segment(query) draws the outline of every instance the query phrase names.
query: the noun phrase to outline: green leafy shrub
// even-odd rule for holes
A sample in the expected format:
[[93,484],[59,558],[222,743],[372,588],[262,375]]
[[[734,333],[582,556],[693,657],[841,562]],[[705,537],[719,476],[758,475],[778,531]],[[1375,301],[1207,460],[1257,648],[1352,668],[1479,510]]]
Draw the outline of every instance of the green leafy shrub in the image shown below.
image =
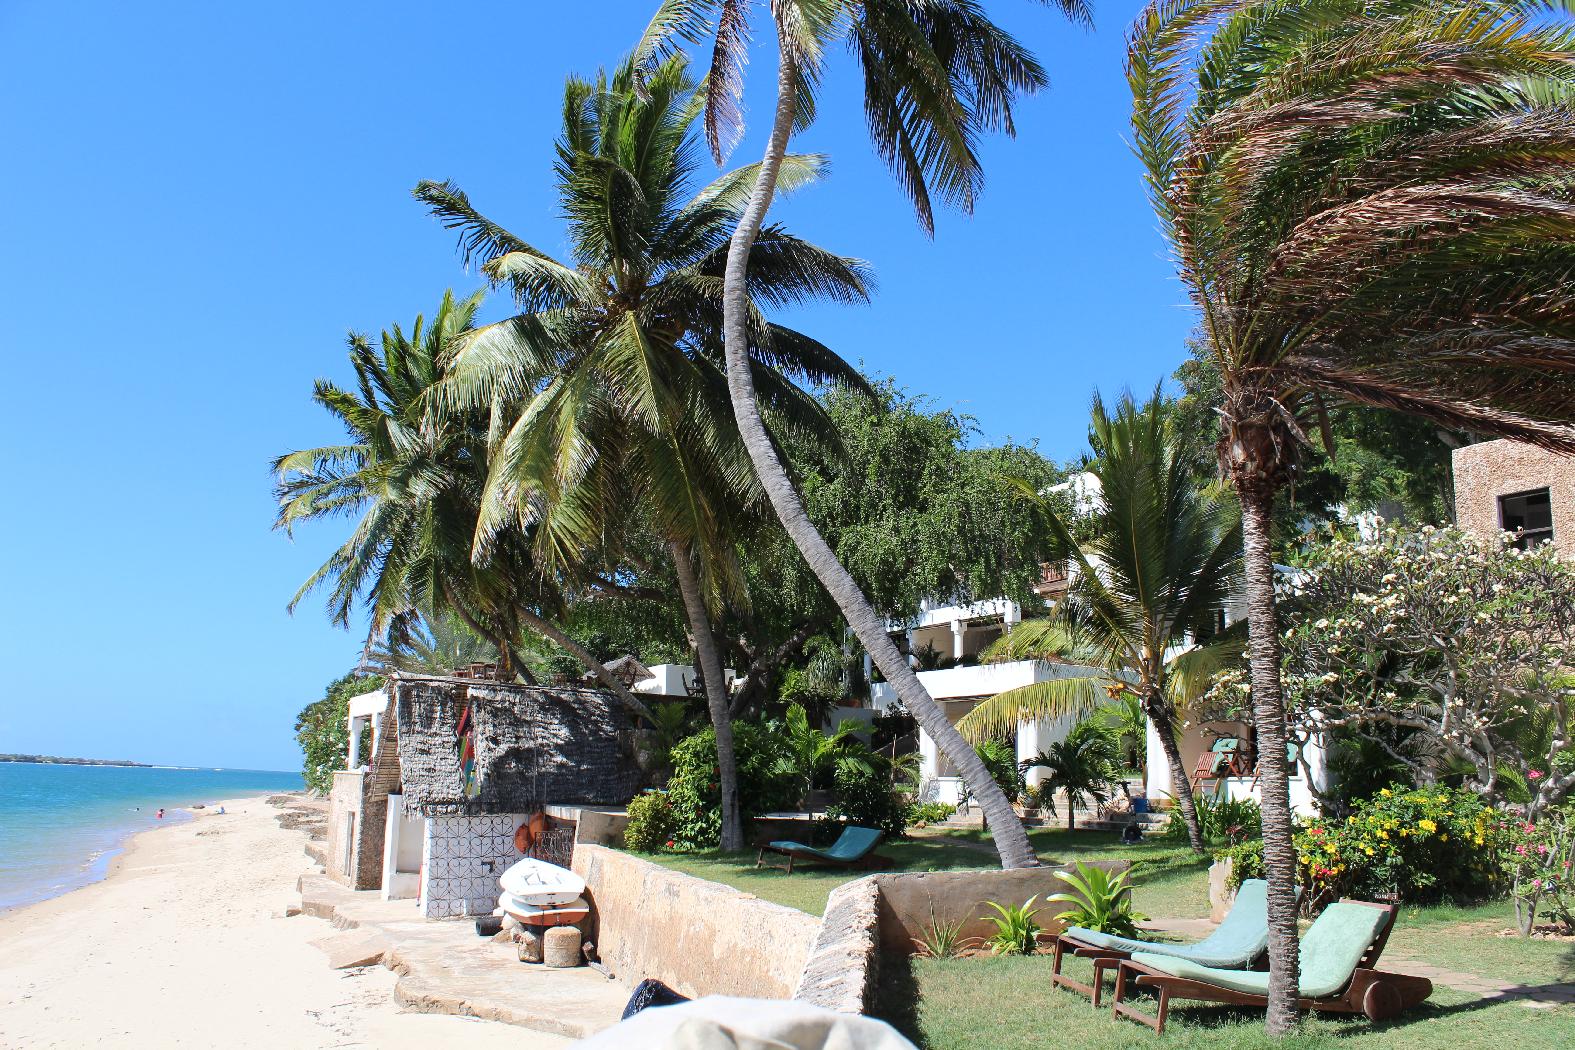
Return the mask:
[[[708,727],[682,741],[672,752],[673,772],[668,785],[668,796],[675,822],[673,841],[687,848],[711,848],[719,843],[721,826],[720,793],[714,728]],[[775,723],[737,722],[733,726],[741,810],[746,825],[756,815],[794,806],[800,787],[781,727]]]
[[639,852],[652,853],[672,844],[677,822],[667,794],[660,792],[647,792],[633,798],[627,807],[628,821],[624,834],[624,844],[627,849]]
[[1022,798],[1027,789],[1024,775],[1018,764],[1014,746],[1000,740],[989,740],[977,745],[975,749],[990,775],[1002,789],[1009,802],[1016,803]]
[[[1199,819],[1200,830],[1206,844],[1220,846],[1231,845],[1262,837],[1261,809],[1257,801],[1250,799],[1230,799],[1218,800],[1202,794],[1193,796]],[[1167,844],[1184,845],[1189,842],[1187,827],[1178,808],[1172,808],[1170,819],[1158,836],[1158,840]]]
[[1060,892],[1048,897],[1046,901],[1071,905],[1068,909],[1057,914],[1056,918],[1066,925],[1118,936],[1137,937],[1136,923],[1148,917],[1133,910],[1127,871],[1112,875],[1105,869],[1078,862],[1074,870],[1057,872],[1058,877],[1072,888],[1070,892]]
[[[1480,900],[1497,895],[1507,889],[1502,857],[1509,837],[1509,823],[1471,790],[1434,787],[1414,789],[1384,788],[1373,798],[1355,802],[1352,813],[1342,821],[1320,818],[1304,822],[1294,835],[1300,883],[1307,889],[1303,899],[1308,907],[1343,895],[1369,899],[1392,896],[1409,903]],[[1261,840],[1247,842],[1219,854],[1233,859],[1232,883],[1263,876]]]
[[995,927],[995,932],[985,938],[984,942],[996,955],[1024,955],[1033,954],[1037,947],[1037,938],[1041,928],[1035,918],[1038,910],[1035,906],[1036,896],[1031,897],[1020,907],[1000,904],[996,902],[985,902],[996,914],[983,917]]
[[908,818],[909,826],[938,823],[946,820],[955,813],[957,807],[948,803],[928,802],[912,804],[909,811]]
[[[297,740],[303,754],[302,774],[308,788],[326,794],[331,790],[334,773],[345,768],[349,737],[348,722],[349,702],[353,697],[374,691],[383,685],[383,677],[350,672],[337,679],[327,687],[324,698],[310,704],[300,712],[295,725]],[[370,731],[368,727],[364,730],[359,753],[364,757],[370,754]]]
[[893,787],[885,771],[847,762],[836,767],[834,781],[835,801],[827,808],[828,815],[848,823],[880,830],[889,838],[903,837],[909,823],[910,805],[906,798]]

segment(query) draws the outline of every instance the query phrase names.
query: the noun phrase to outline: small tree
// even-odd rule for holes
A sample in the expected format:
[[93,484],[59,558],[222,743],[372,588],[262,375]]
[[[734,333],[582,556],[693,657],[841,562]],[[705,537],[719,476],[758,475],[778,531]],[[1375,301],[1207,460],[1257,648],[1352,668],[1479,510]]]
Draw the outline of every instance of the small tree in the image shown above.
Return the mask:
[[[1417,532],[1388,527],[1371,540],[1340,536],[1307,549],[1283,587],[1294,610],[1287,619],[1282,670],[1290,726],[1304,743],[1314,734],[1345,730],[1382,749],[1425,785],[1465,769],[1471,785],[1487,796],[1527,801],[1533,814],[1561,800],[1575,788],[1575,761],[1569,756],[1575,699],[1567,664],[1575,647],[1575,569],[1560,562],[1550,547],[1516,550],[1508,536],[1485,542],[1461,531],[1424,526]],[[1227,675],[1215,686],[1215,699],[1247,696],[1245,678]]]
[[[323,698],[307,705],[298,716],[295,727],[298,741],[303,753],[302,775],[309,789],[326,794],[331,789],[334,772],[344,768],[349,740],[348,718],[350,698],[374,691],[382,686],[384,678],[374,675],[364,675],[351,671],[328,685]],[[368,749],[364,745],[361,752],[366,753]]]
[[1117,776],[1118,752],[1115,735],[1107,724],[1097,718],[1083,720],[1073,727],[1065,739],[1052,745],[1023,764],[1025,770],[1040,767],[1048,769],[1050,774],[1038,785],[1037,796],[1042,806],[1056,814],[1055,796],[1058,792],[1065,795],[1068,807],[1067,826],[1069,831],[1075,830],[1075,810],[1090,801],[1101,804],[1109,798],[1111,784]]

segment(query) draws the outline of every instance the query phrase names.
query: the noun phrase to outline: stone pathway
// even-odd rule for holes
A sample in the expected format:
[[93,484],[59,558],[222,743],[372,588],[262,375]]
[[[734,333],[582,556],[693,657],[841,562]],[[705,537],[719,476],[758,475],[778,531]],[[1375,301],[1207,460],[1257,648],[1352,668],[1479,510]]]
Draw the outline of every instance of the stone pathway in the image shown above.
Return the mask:
[[554,969],[519,962],[511,945],[477,936],[471,921],[436,921],[419,919],[413,900],[383,901],[377,891],[352,891],[315,872],[300,877],[301,909],[306,915],[328,920],[338,931],[314,942],[337,968],[381,964],[399,974],[394,997],[403,1007],[414,1012],[455,1014],[502,1022],[576,1039],[584,1038],[618,1021],[630,990],[589,967]]

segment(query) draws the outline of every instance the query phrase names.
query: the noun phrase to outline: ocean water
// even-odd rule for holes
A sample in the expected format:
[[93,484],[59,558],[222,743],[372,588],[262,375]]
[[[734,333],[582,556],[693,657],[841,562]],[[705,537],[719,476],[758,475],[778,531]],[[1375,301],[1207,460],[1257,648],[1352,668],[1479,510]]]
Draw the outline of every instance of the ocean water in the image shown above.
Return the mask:
[[[103,878],[109,863],[130,835],[167,822],[190,818],[174,810],[200,803],[302,789],[304,783],[298,773],[241,770],[83,766],[0,762],[0,911],[40,901]],[[163,822],[155,816],[160,806],[167,810]]]

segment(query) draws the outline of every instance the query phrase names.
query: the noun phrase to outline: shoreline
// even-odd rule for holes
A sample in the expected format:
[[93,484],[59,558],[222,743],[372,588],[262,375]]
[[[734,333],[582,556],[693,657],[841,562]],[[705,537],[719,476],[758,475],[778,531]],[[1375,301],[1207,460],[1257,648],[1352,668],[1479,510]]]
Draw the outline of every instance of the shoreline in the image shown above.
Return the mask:
[[222,800],[226,814],[204,808],[184,820],[130,834],[100,881],[0,914],[0,1046],[73,1048],[88,1045],[224,1047],[377,1047],[381,1050],[416,1050],[459,1040],[474,1049],[558,1047],[566,1042],[508,1025],[460,1017],[402,1012],[393,1000],[394,973],[380,966],[334,971],[314,942],[333,935],[333,927],[322,920],[286,913],[299,907],[298,878],[316,867],[306,855],[307,834],[280,826],[280,809],[266,802],[275,792]]
[[[261,791],[256,794],[239,796],[233,800],[220,800],[166,808],[165,823],[141,828],[131,823],[109,830],[110,844],[88,857],[79,870],[67,879],[69,885],[55,892],[47,892],[33,900],[21,900],[16,903],[0,903],[0,919],[92,887],[112,877],[137,838],[186,823],[219,806],[232,806],[277,794],[304,795],[304,792]],[[29,895],[32,891],[23,888],[21,895]],[[101,768],[135,768],[136,767],[105,767]]]

